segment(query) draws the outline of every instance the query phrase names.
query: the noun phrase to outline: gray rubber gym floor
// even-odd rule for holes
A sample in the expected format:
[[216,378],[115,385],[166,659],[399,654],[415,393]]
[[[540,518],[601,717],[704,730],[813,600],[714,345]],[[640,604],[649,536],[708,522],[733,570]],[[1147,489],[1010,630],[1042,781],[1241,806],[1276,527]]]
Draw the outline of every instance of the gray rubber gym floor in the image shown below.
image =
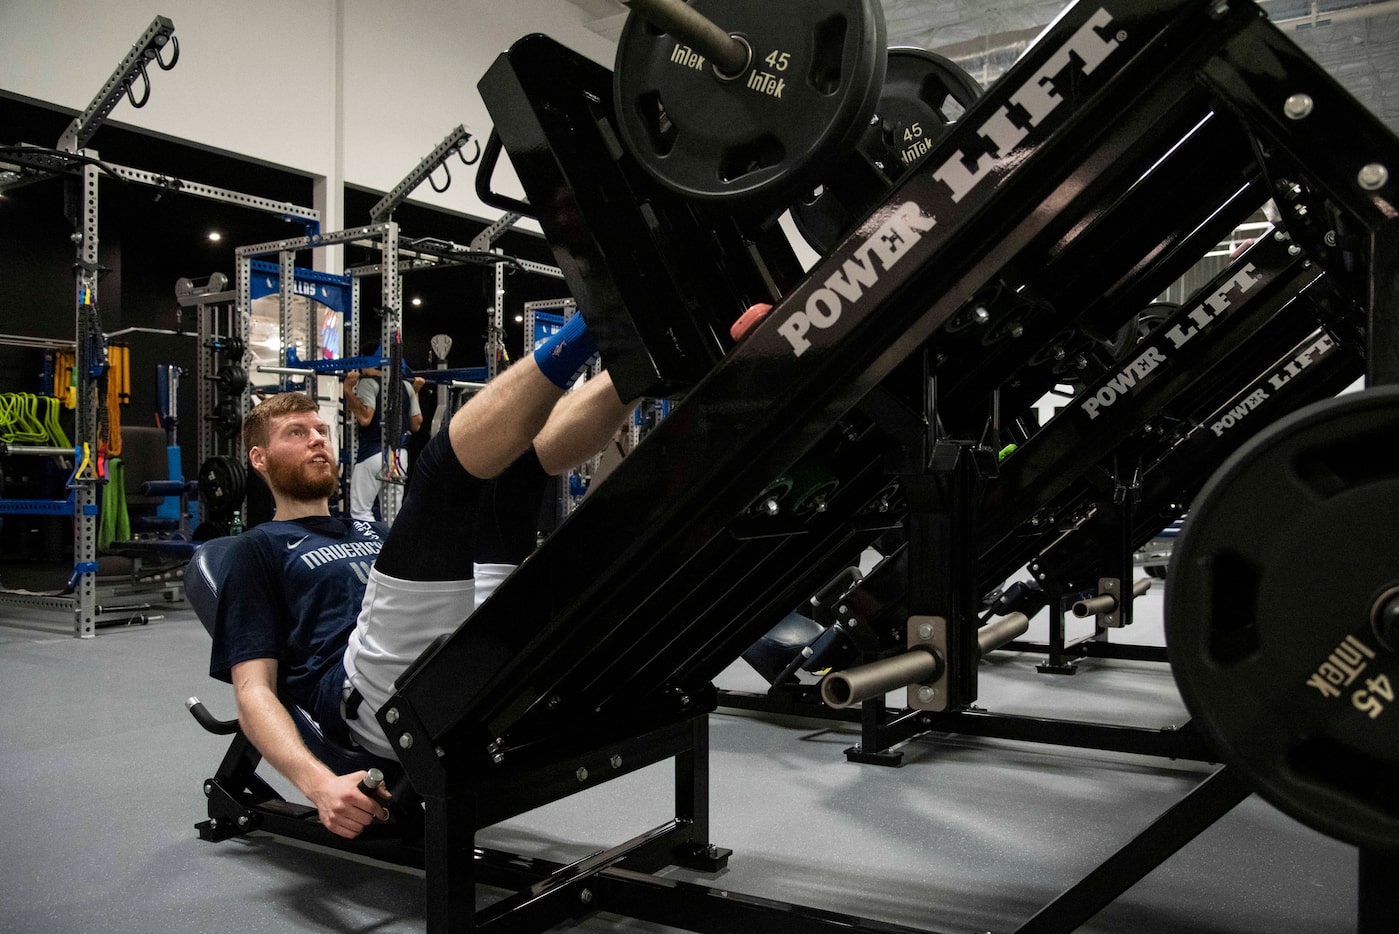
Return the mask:
[[[232,715],[230,690],[206,677],[208,637],[190,612],[173,604],[147,626],[101,630],[96,640],[74,640],[67,615],[0,609],[0,766],[6,779],[0,847],[0,932],[132,932],[407,932],[424,928],[420,876],[264,837],[213,844],[198,841],[193,824],[204,817],[201,781],[212,773],[227,743],[200,730],[184,710],[185,697],[198,694],[218,716]],[[913,741],[899,769],[850,764],[842,755],[857,733],[822,721],[782,722],[723,712],[711,718],[713,842],[734,849],[728,870],[716,878],[681,874],[724,889],[945,932],[1010,932],[1177,801],[1211,770],[1204,764],[952,735]],[[1252,796],[1081,929],[1144,934],[1355,931],[1356,849],[1314,833]],[[1163,727],[1184,721],[1183,708],[1164,664],[1093,661],[1072,678],[1037,674],[1034,656],[999,653],[982,665],[980,704],[991,710]],[[671,817],[671,768],[664,763],[489,829],[480,837],[487,846],[569,861],[620,842]],[[1158,587],[1138,601],[1139,621],[1121,640],[1161,644]],[[643,923],[595,914],[572,931],[661,931]],[[741,663],[725,673],[721,686],[761,690],[766,684]]]

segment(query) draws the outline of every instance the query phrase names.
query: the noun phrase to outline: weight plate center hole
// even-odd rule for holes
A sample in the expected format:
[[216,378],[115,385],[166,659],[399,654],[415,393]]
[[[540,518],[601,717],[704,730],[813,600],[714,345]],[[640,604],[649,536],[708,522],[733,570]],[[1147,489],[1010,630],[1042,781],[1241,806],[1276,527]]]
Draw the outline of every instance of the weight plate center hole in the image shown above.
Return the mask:
[[716,77],[724,81],[734,81],[744,76],[752,68],[754,55],[752,46],[746,37],[740,34],[734,33],[729,36],[742,45],[746,53],[744,64],[736,71],[732,73],[726,73],[716,65],[711,65],[711,69]]
[[1399,611],[1399,584],[1389,588],[1375,601],[1371,616],[1371,624],[1375,637],[1384,648],[1391,652],[1399,651]]

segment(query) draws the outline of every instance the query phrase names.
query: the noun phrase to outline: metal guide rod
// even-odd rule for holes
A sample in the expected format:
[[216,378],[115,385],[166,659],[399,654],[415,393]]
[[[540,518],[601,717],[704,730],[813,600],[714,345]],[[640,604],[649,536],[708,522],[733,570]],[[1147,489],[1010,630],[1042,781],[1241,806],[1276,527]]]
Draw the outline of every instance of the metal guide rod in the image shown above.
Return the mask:
[[821,682],[821,698],[830,707],[839,709],[857,705],[870,697],[875,697],[911,684],[933,681],[945,670],[942,659],[931,650],[923,647],[916,647],[904,653],[827,675]]
[[74,456],[75,450],[71,447],[43,446],[0,443],[0,457],[21,455],[30,456]]
[[621,0],[636,14],[678,40],[688,44],[708,57],[721,74],[732,77],[740,74],[747,68],[751,58],[751,49],[747,43],[731,35],[682,0]]
[[[138,73],[143,75],[145,63],[157,59],[160,50],[173,39],[174,29],[172,20],[158,15],[147,28],[81,115],[75,118],[59,140],[56,148],[69,152],[76,152],[84,147],[128,89]],[[161,68],[173,67],[173,59],[169,65]]]
[[[930,682],[942,676],[945,669],[943,659],[930,646],[914,646],[908,652],[829,674],[821,681],[821,698],[830,707],[839,709],[858,705],[867,699],[916,684]],[[1023,613],[1013,612],[978,629],[978,653],[983,656],[1025,633],[1030,619]]]
[[461,148],[472,136],[463,125],[458,125],[401,181],[387,194],[370,209],[370,220],[375,223],[382,222],[426,179],[454,153],[459,152]]
[[0,334],[0,345],[52,349],[71,349],[77,343],[73,340],[34,337],[26,335]]
[[257,372],[278,375],[305,376],[314,376],[319,375],[319,371],[306,367],[291,367],[259,364],[255,368]]
[[[1118,608],[1118,598],[1108,593],[1091,598],[1086,598],[1075,602],[1072,607],[1072,612],[1078,619],[1101,613],[1110,613]],[[1133,597],[1139,597],[1145,594],[1151,587],[1151,579],[1142,577],[1133,584]]]

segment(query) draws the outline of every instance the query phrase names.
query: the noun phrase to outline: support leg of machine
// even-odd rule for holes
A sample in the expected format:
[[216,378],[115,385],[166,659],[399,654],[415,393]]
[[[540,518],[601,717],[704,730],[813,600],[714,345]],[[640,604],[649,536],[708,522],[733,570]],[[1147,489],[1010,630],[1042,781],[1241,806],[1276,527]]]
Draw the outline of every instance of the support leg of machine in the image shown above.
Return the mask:
[[426,930],[432,934],[454,934],[474,929],[475,895],[475,817],[474,796],[448,793],[443,796],[424,796],[426,896]]
[[705,872],[717,872],[725,868],[732,850],[716,846],[710,842],[709,797],[709,736],[707,715],[693,720],[691,749],[675,756],[675,807],[677,820],[688,821],[693,831],[684,851],[676,854],[676,864]]
[[866,699],[862,704],[861,717],[861,739],[858,744],[846,750],[845,754],[848,761],[869,764],[897,767],[902,765],[902,752],[888,750],[884,735],[887,717],[884,696]]
[[1056,584],[1048,588],[1051,596],[1047,609],[1049,616],[1049,647],[1047,660],[1035,667],[1040,673],[1069,675],[1076,674],[1079,659],[1070,656],[1067,651],[1064,608],[1069,601]]
[[1243,800],[1252,792],[1226,768],[1221,768],[1206,779],[1132,840],[1079,881],[1053,900],[1017,930],[1016,934],[1064,934],[1075,930]]

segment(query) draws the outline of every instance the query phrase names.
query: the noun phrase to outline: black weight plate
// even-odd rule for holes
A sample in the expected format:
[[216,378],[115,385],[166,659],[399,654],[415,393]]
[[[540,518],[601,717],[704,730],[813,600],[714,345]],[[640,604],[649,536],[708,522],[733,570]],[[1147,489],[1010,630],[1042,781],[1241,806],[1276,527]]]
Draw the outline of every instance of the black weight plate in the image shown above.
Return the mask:
[[215,378],[223,392],[232,395],[240,394],[248,385],[247,374],[243,367],[235,364],[226,364],[220,367]]
[[[887,191],[912,166],[949,134],[956,121],[983,94],[980,85],[954,62],[941,55],[916,48],[898,47],[888,49],[886,71],[874,121],[868,123],[857,146],[858,156],[873,165],[888,181]],[[845,204],[837,183],[826,178],[827,185],[813,195],[796,200],[790,209],[797,232],[817,251],[825,255],[877,204],[867,199],[855,204]]]
[[222,455],[217,455],[207,459],[200,467],[198,484],[200,495],[209,513],[214,516],[229,515],[241,505],[246,489],[246,476],[244,467],[237,459]]
[[[1173,547],[1165,604],[1170,663],[1187,706],[1222,756],[1264,799],[1313,828],[1359,846],[1399,850],[1399,655],[1385,625],[1399,629],[1399,466],[1390,449],[1399,432],[1399,387],[1387,386],[1348,394],[1304,408],[1264,430],[1227,460],[1201,490]],[[1389,615],[1375,612],[1393,603]]]
[[1116,333],[1107,348],[1112,361],[1119,364],[1125,363],[1127,356],[1133,352],[1137,344],[1154,332],[1161,323],[1172,314],[1179,310],[1179,304],[1168,302],[1152,302]]
[[241,407],[237,399],[227,398],[216,404],[214,411],[210,418],[214,432],[220,437],[228,440],[232,440],[238,437],[242,427]]
[[729,33],[747,40],[753,53],[749,67],[735,78],[725,79],[685,46],[635,14],[628,17],[619,41],[614,74],[614,99],[622,142],[644,170],[658,182],[685,197],[729,206],[778,207],[811,188],[853,150],[876,107],[886,59],[884,19],[878,0],[796,0],[778,5],[736,0],[693,0],[690,6]]
[[886,74],[879,105],[878,139],[892,155],[898,166],[891,178],[897,178],[902,171],[915,163],[948,134],[949,129],[982,94],[982,88],[968,73],[946,57],[922,49],[901,47],[889,50]]

